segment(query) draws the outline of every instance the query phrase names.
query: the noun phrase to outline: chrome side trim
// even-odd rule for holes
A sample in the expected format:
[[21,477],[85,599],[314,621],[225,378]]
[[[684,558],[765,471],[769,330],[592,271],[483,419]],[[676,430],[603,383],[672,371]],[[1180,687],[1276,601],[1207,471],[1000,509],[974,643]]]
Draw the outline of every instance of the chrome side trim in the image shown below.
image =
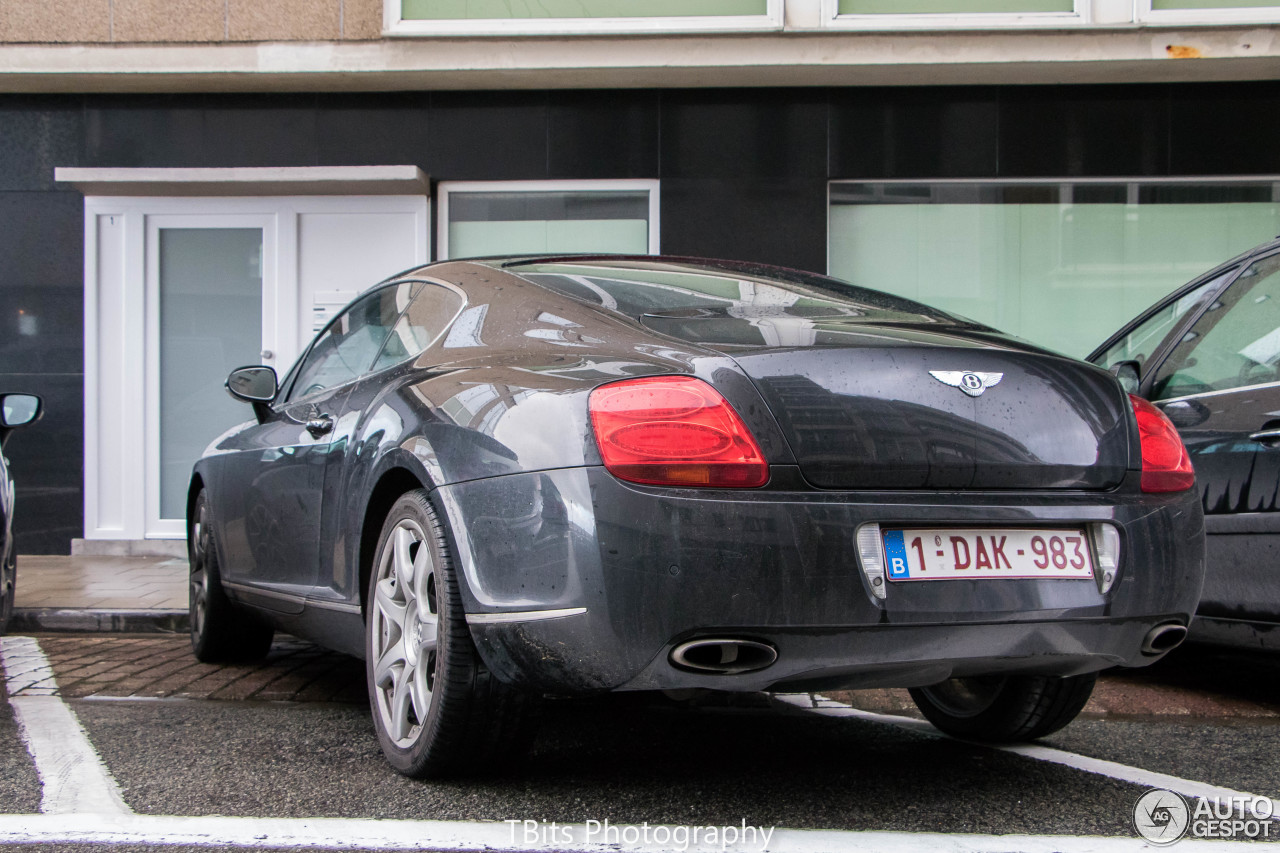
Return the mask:
[[351,614],[361,614],[361,609],[359,605],[323,599],[317,599],[309,598],[305,600],[305,606],[310,607]]
[[300,604],[305,604],[307,600],[304,596],[288,594],[251,585],[227,581],[223,580],[222,585],[235,591]]
[[222,586],[244,593],[288,602],[304,606],[352,614],[358,614],[362,611],[359,605],[323,599],[318,599],[271,590],[247,584],[224,581]]
[[467,614],[467,623],[472,624],[498,624],[556,619],[583,614],[588,611],[585,607],[562,609],[508,612]]
[[1204,392],[1176,397],[1167,398],[1152,402],[1157,405],[1166,405],[1170,403],[1187,400],[1199,399],[1240,392],[1280,386],[1280,382],[1269,382],[1252,385],[1235,387],[1223,390]]

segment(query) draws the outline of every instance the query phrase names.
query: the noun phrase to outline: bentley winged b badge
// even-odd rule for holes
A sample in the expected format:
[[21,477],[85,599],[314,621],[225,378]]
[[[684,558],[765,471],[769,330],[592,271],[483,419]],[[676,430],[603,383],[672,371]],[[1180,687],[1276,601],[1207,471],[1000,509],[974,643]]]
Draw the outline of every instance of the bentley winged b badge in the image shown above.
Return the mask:
[[942,383],[958,388],[966,394],[972,397],[980,396],[987,389],[999,384],[1003,377],[1003,373],[965,371],[950,371],[930,370],[929,374]]

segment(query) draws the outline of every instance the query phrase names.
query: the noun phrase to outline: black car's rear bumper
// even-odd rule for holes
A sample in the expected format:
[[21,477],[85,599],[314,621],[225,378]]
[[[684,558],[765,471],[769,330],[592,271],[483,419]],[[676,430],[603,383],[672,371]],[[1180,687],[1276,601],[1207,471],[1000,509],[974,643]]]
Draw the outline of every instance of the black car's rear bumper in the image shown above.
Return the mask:
[[[1152,661],[1139,650],[1149,629],[1164,622],[1187,623],[1199,597],[1204,561],[1203,519],[1195,492],[1144,496],[1126,488],[1110,493],[874,493],[755,490],[740,492],[649,489],[622,484],[600,468],[586,467],[473,481],[442,488],[436,494],[453,536],[473,637],[487,665],[504,680],[540,690],[569,691],[703,687],[738,690],[923,685],[955,675],[1013,672],[1065,675]],[[861,524],[997,527],[1075,525],[1108,521],[1121,531],[1122,560],[1116,585],[1105,596],[1091,580],[963,580],[889,585],[886,599],[876,599],[858,561],[854,534]],[[740,638],[766,643],[777,649],[778,661],[757,672],[729,675],[687,672],[668,659],[674,646],[697,637]]]

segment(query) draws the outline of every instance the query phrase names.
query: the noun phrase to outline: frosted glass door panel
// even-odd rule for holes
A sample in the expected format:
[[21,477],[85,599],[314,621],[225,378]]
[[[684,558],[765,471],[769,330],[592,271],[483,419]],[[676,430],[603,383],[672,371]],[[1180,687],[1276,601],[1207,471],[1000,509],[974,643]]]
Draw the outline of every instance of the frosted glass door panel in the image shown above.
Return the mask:
[[1225,203],[1213,204],[836,204],[830,209],[830,274],[866,286],[912,298],[968,317],[1072,356],[1083,356],[1132,317],[1186,281],[1280,232],[1280,203]]
[[259,363],[262,346],[262,260],[263,232],[256,228],[160,228],[159,233],[159,306],[160,518],[169,519],[185,518],[187,492],[192,466],[212,439],[251,416],[247,406],[232,399],[223,388],[227,374],[236,367]]

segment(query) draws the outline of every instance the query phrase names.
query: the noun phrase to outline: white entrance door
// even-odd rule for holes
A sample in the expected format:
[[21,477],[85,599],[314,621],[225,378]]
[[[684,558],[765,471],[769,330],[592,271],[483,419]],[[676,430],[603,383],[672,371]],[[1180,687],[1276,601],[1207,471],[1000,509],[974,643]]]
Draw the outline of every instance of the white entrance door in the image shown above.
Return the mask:
[[247,408],[219,391],[228,373],[236,367],[268,362],[277,346],[281,317],[277,316],[275,216],[261,215],[176,215],[147,216],[146,289],[147,318],[146,387],[147,482],[146,487],[146,535],[152,537],[182,536],[191,466],[213,439],[248,416]]
[[86,197],[86,340],[85,539],[184,538],[187,492],[192,465],[215,437],[253,416],[248,406],[231,400],[222,386],[229,371],[240,365],[268,364],[283,374],[310,340],[317,325],[361,291],[393,273],[427,261],[427,197],[390,195],[205,198]]

